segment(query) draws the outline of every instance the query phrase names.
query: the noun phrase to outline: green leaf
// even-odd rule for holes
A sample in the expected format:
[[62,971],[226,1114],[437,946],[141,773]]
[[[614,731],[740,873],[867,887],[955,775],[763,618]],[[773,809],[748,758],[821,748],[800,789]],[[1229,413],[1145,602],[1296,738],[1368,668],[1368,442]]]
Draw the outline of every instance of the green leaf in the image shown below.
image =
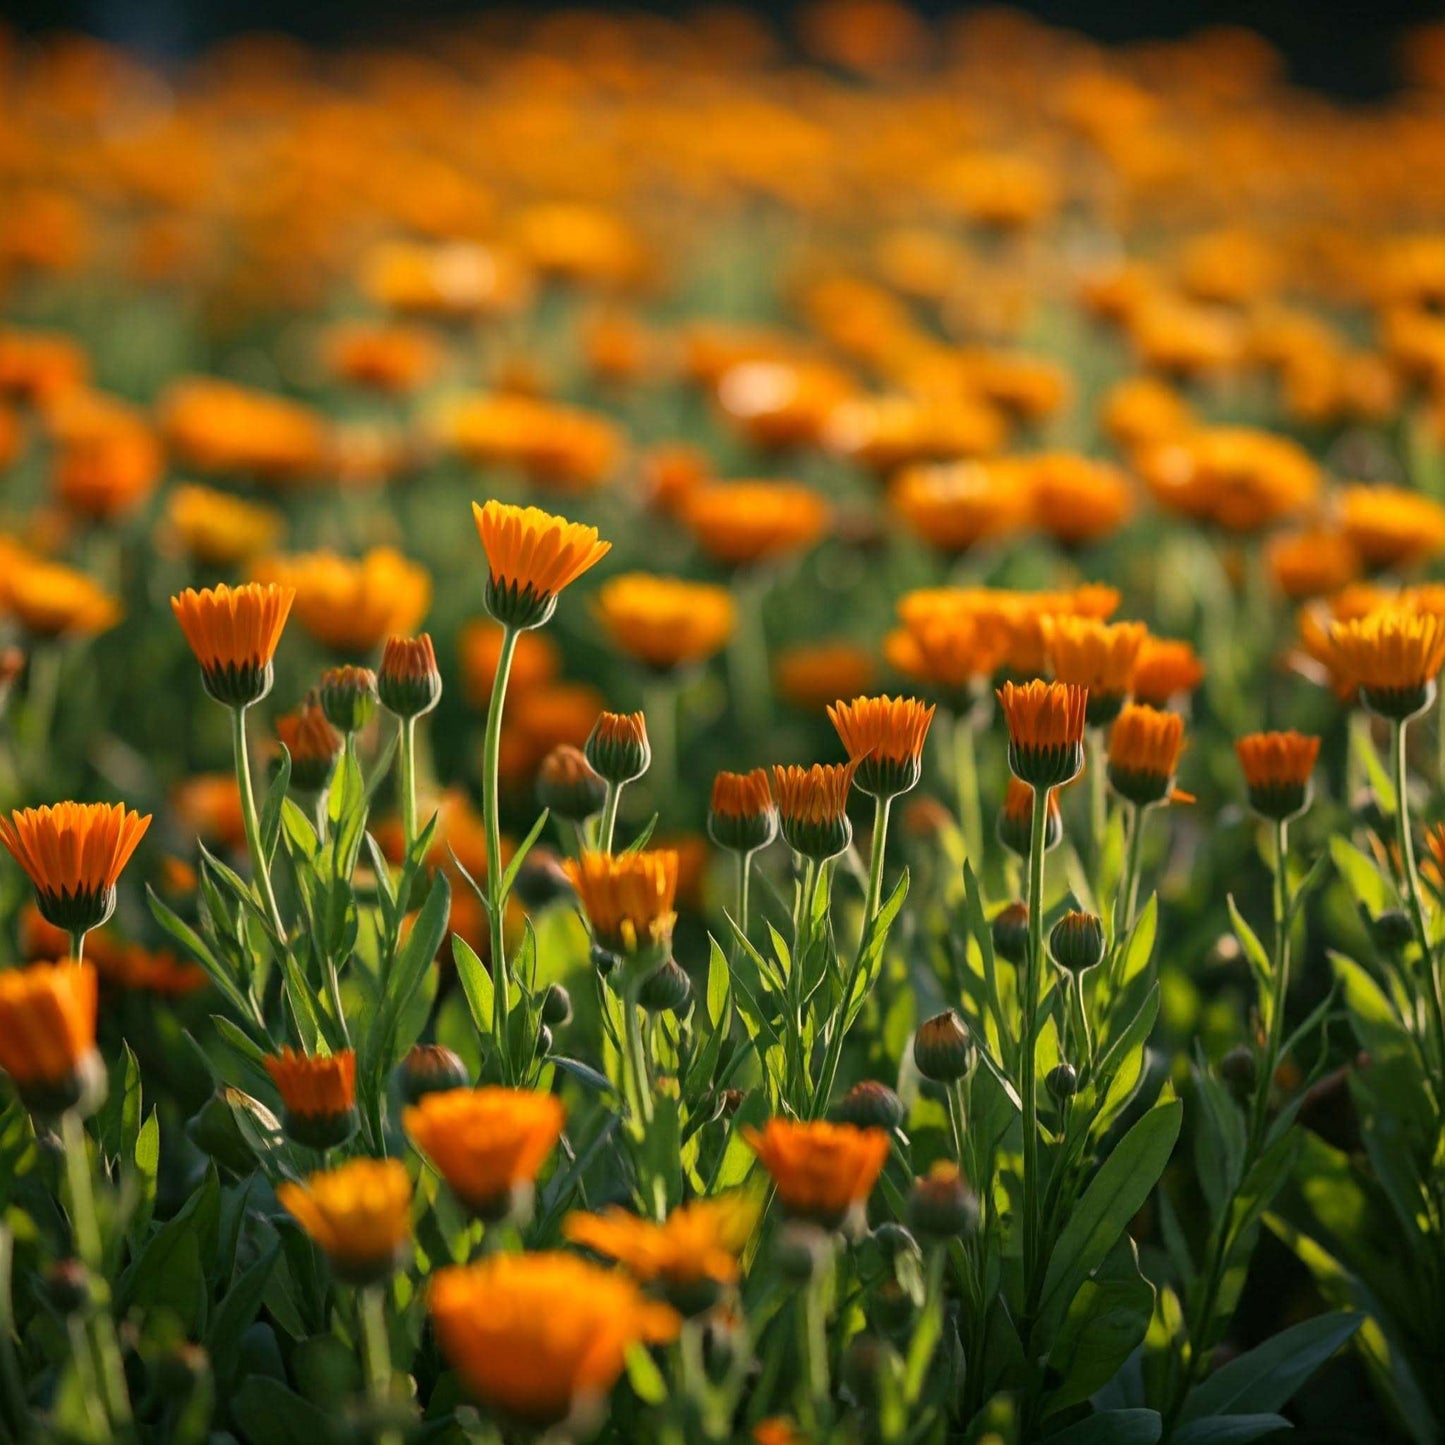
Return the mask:
[[720,945],[709,935],[710,947],[706,996],[706,1007],[709,1020],[715,1030],[720,1028],[730,1000],[730,977],[726,958]]
[[153,1108],[137,1135],[133,1159],[137,1191],[136,1202],[131,1216],[130,1229],[132,1240],[140,1240],[149,1226],[154,1208],[160,1157],[160,1129],[157,1111]]
[[200,964],[216,987],[241,1016],[250,1017],[252,1013],[249,1003],[239,989],[229,970],[221,963],[196,931],[186,923],[157,896],[151,887],[147,885],[147,899],[152,913],[158,924]]
[[242,1383],[231,1398],[230,1411],[248,1445],[333,1445],[350,1435],[350,1428],[331,1412],[319,1408],[293,1392],[279,1381],[266,1375],[253,1374]]
[[1391,905],[1391,889],[1373,860],[1352,844],[1342,834],[1336,834],[1330,838],[1330,855],[1338,871],[1345,881],[1356,902],[1373,917]]
[[645,849],[652,837],[659,821],[659,815],[655,812],[648,822],[635,838],[621,851],[625,854],[631,854]]
[[493,1028],[494,991],[491,975],[475,951],[460,935],[452,934],[452,950],[456,968],[474,1025],[482,1036],[490,1036]]
[[222,1384],[233,1380],[238,1366],[241,1338],[259,1311],[275,1265],[281,1254],[282,1244],[277,1240],[267,1253],[253,1263],[234,1283],[221,1301],[206,1333],[205,1344]]
[[530,851],[542,833],[549,816],[549,810],[544,808],[526,837],[518,847],[503,871],[499,897],[504,900],[509,896],[518,873]]
[[1181,1125],[1182,1103],[1176,1099],[1157,1105],[1134,1124],[1104,1162],[1071,1213],[1054,1246],[1045,1278],[1039,1316],[1046,1338],[1052,1337],[1080,1286],[1105,1259],[1149,1195],[1168,1162]]
[[275,773],[264,801],[260,821],[260,831],[262,851],[268,866],[274,857],[281,829],[282,806],[287,794],[292,771],[292,759],[284,744],[278,744],[279,750]]
[[635,1342],[628,1350],[626,1356],[627,1375],[634,1392],[643,1403],[654,1406],[661,1406],[666,1402],[668,1395],[667,1385],[646,1345]]
[[1172,1445],[1240,1445],[1292,1429],[1290,1421],[1272,1412],[1260,1414],[1223,1416],[1195,1420],[1177,1429],[1172,1436]]
[[1361,1315],[1334,1311],[1308,1320],[1289,1328],[1220,1368],[1191,1392],[1180,1417],[1181,1423],[1224,1414],[1249,1414],[1277,1410],[1288,1402],[1316,1370],[1350,1339],[1362,1324]]
[[1273,975],[1273,965],[1268,953],[1254,931],[1237,908],[1233,895],[1229,893],[1226,900],[1232,927],[1254,975],[1258,994],[1258,1006],[1261,1012],[1262,1025],[1267,1031],[1273,1000],[1273,991],[1270,986]]
[[1152,1445],[1160,1439],[1162,1432],[1162,1420],[1158,1412],[1147,1409],[1120,1409],[1099,1412],[1046,1437],[1046,1445]]

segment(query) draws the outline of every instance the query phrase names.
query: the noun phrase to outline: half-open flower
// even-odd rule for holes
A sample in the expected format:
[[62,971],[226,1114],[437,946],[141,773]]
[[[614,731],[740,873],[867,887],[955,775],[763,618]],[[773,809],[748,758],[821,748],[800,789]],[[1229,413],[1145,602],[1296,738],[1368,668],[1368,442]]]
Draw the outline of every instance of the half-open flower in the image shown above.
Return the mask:
[[772,1117],[761,1130],[745,1127],[742,1134],[774,1181],[780,1201],[789,1214],[832,1230],[857,1221],[889,1155],[890,1135],[886,1130],[823,1122],[802,1122]]
[[1131,704],[1122,711],[1110,730],[1108,757],[1108,778],[1115,791],[1139,808],[1166,801],[1173,789],[1175,773],[1184,744],[1182,716],[1141,704]]
[[878,798],[891,798],[915,788],[921,775],[923,746],[936,708],[911,698],[862,697],[828,706],[827,712],[855,768],[855,785],[863,792]]
[[277,1186],[277,1198],[326,1255],[335,1273],[349,1284],[364,1285],[387,1279],[403,1261],[409,1240],[412,1187],[405,1167],[400,1161],[359,1158],[331,1170],[313,1173],[304,1185],[289,1180]]
[[1438,675],[1445,664],[1445,618],[1432,612],[1416,612],[1388,606],[1360,618],[1332,623],[1328,635],[1334,670],[1357,687],[1363,703],[1374,712],[1399,722],[1427,709],[1434,697]]
[[1041,624],[1054,676],[1058,681],[1087,689],[1086,720],[1089,726],[1100,727],[1109,724],[1117,716],[1128,695],[1137,656],[1148,632],[1143,622],[1108,623],[1089,617],[1064,616],[1044,618]]
[[307,699],[297,711],[277,718],[275,725],[277,737],[290,756],[292,781],[295,787],[304,792],[321,792],[327,787],[344,746],[343,739],[327,718],[320,705],[313,697]]
[[589,923],[595,944],[621,961],[631,979],[639,983],[662,966],[670,957],[680,855],[673,849],[641,850],[618,855],[589,851],[562,864]]
[[1246,780],[1251,807],[1264,818],[1283,822],[1303,811],[1308,806],[1311,778],[1320,748],[1320,739],[1291,730],[1250,734],[1237,740],[1235,749]]
[[1014,776],[1035,788],[1055,788],[1074,779],[1082,770],[1084,759],[1083,738],[1086,720],[1087,693],[1083,687],[1065,683],[1051,683],[1036,679],[1021,686],[1007,681],[997,694],[1006,719],[1009,735],[1009,764]]
[[784,838],[797,854],[820,863],[846,850],[852,838],[852,826],[845,810],[854,775],[854,764],[815,764],[808,768],[793,765],[773,767],[772,789]]
[[328,1055],[307,1055],[288,1047],[265,1059],[266,1068],[281,1097],[283,1108],[283,1126],[287,1136],[307,1147],[323,1150],[342,1144],[356,1130],[359,1120],[355,1102],[356,1055],[349,1049]]
[[97,975],[91,966],[62,961],[33,963],[25,967],[0,971],[0,1067],[9,1075],[27,1110],[42,1117],[53,1117],[74,1108],[88,1114],[104,1100],[105,1070],[95,1046],[97,1002]]
[[489,613],[505,626],[520,629],[540,627],[551,617],[559,593],[598,562],[610,549],[611,543],[600,541],[596,528],[566,521],[534,507],[519,507],[490,499],[485,505],[473,504],[473,516],[490,567],[484,602]]
[[777,837],[779,821],[766,770],[759,768],[744,774],[722,771],[715,776],[707,822],[709,836],[720,847],[746,855],[770,844]]
[[218,701],[230,707],[247,707],[265,697],[271,690],[273,658],[295,596],[293,588],[276,584],[247,583],[235,588],[223,585],[199,591],[190,588],[170,600],[173,612],[201,668],[206,691]]

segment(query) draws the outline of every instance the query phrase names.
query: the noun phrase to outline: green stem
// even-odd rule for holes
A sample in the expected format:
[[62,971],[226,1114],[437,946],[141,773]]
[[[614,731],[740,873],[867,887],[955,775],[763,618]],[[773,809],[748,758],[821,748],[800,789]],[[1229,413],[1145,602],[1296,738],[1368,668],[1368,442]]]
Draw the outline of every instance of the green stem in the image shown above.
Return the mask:
[[630,1107],[643,1132],[651,1126],[654,1115],[649,1068],[641,1021],[641,1009],[636,999],[635,991],[630,991],[624,995],[625,1019],[625,1063],[630,1076]]
[[483,751],[483,808],[488,868],[486,882],[493,991],[493,1041],[498,1053],[502,1081],[510,1086],[514,1081],[507,1034],[511,1008],[510,973],[503,932],[505,900],[502,894],[501,842],[499,808],[499,760],[501,723],[508,682],[519,634],[515,628],[504,626],[487,718]]
[[69,956],[77,964],[83,962],[86,933],[84,928],[69,930]]
[[812,1433],[818,1431],[827,1417],[830,1393],[826,1323],[823,1301],[823,1278],[814,1278],[807,1286],[799,1303],[799,1347],[806,1391],[801,1416],[805,1428]]
[[644,709],[647,717],[652,754],[650,769],[652,794],[656,811],[663,812],[665,804],[675,799],[678,787],[677,764],[677,737],[679,702],[679,691],[675,678],[665,675],[654,675],[644,685]]
[[1022,992],[1023,1010],[1020,1070],[1023,1120],[1023,1210],[1024,1214],[1023,1269],[1025,1302],[1025,1324],[1023,1332],[1026,1348],[1032,1308],[1039,1286],[1039,1163],[1037,1102],[1036,1039],[1035,1030],[1044,957],[1043,924],[1046,831],[1048,816],[1046,789],[1035,786],[1032,811],[1028,885],[1029,941]]
[[976,873],[982,869],[983,833],[978,781],[975,737],[969,714],[965,712],[955,716],[952,732],[954,772],[958,814],[968,860]]
[[1129,839],[1125,869],[1116,901],[1114,937],[1116,955],[1133,926],[1137,907],[1137,898],[1142,855],[1142,841],[1146,810],[1131,803],[1128,807]]
[[727,659],[731,695],[737,712],[737,721],[745,737],[757,740],[767,735],[771,721],[771,685],[768,673],[768,652],[762,610],[769,580],[765,573],[760,579],[740,578],[734,588],[735,624],[728,646]]
[[736,853],[736,922],[741,933],[746,937],[749,931],[750,887],[753,853],[749,851]]
[[598,833],[598,850],[604,853],[611,853],[613,848],[616,821],[621,791],[621,786],[613,782],[607,782],[605,800]]
[[240,794],[244,829],[253,872],[254,885],[278,939],[285,940],[286,932],[277,902],[261,838],[246,735],[246,707],[230,708],[234,762]]
[[13,1302],[13,1235],[7,1225],[0,1224],[0,1384],[5,1400],[5,1440],[28,1441],[31,1437],[30,1426],[31,1416],[24,1383],[14,1346],[16,1336]]
[[1090,823],[1096,888],[1099,882],[1098,871],[1103,857],[1108,820],[1104,734],[1102,728],[1090,728],[1088,734],[1088,760]]
[[416,738],[416,717],[407,717],[398,719],[399,784],[403,826],[405,856],[409,858],[417,833],[416,760],[415,750]]
[[[392,1365],[385,1313],[385,1286],[373,1285],[361,1289],[358,1296],[358,1310],[368,1391],[371,1400],[378,1413],[384,1412],[390,1404]],[[378,1445],[400,1445],[401,1437],[399,1430],[384,1429],[377,1435]]]
[[875,800],[875,812],[870,854],[867,899],[864,920],[864,934],[880,909],[886,841],[892,797],[879,796]]
[[1422,900],[1409,817],[1406,720],[1396,720],[1393,724],[1393,780],[1396,796],[1396,840],[1407,899],[1421,953],[1421,966],[1426,975],[1424,990],[1435,1036],[1436,1062],[1445,1066],[1445,997],[1438,963],[1431,945],[1429,929]]

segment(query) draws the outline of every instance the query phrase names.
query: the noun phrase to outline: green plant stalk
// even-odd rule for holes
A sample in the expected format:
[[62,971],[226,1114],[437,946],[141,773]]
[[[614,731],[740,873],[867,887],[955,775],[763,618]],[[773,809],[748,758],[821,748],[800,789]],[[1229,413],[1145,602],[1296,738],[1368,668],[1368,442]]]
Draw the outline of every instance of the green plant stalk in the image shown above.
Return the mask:
[[1129,838],[1125,869],[1118,896],[1118,903],[1122,905],[1122,916],[1116,906],[1114,949],[1117,959],[1123,941],[1132,929],[1135,920],[1142,855],[1142,840],[1147,810],[1135,804],[1128,804]]
[[[392,1366],[385,1314],[385,1286],[371,1285],[359,1290],[357,1303],[365,1372],[370,1399],[378,1411],[384,1411],[390,1404]],[[377,1434],[378,1445],[401,1445],[401,1435],[397,1430],[385,1429]]]
[[810,1434],[820,1431],[829,1414],[830,1389],[825,1311],[823,1297],[824,1278],[816,1276],[807,1286],[798,1302],[799,1349],[805,1388],[800,1416],[803,1424]]
[[[1020,1070],[1023,1113],[1023,1270],[1026,1322],[1031,1322],[1036,1296],[1041,1284],[1039,1250],[1040,1215],[1036,1048],[1035,1026],[1044,958],[1043,931],[1043,903],[1047,817],[1047,790],[1035,786],[1032,811],[1028,885],[1029,943],[1022,993],[1023,1009]],[[1022,1333],[1027,1341],[1027,1323]]]
[[506,955],[503,925],[505,901],[502,891],[501,835],[498,805],[501,720],[518,634],[517,629],[505,624],[488,710],[483,747],[483,808],[488,868],[486,883],[493,992],[493,1041],[497,1050],[503,1082],[510,1085],[514,1080],[507,1032],[511,1009],[510,965]]
[[766,572],[752,577],[741,575],[734,585],[735,620],[727,651],[727,666],[730,679],[730,693],[736,707],[739,726],[746,737],[757,739],[766,736],[771,724],[771,688],[767,670],[768,652],[762,610],[771,580]]
[[[60,1122],[74,1250],[97,1287],[104,1285],[103,1249],[95,1203],[85,1127],[79,1112],[72,1109],[63,1114]],[[131,1411],[122,1358],[108,1301],[91,1307],[84,1329],[95,1361],[102,1402],[111,1426],[124,1426],[131,1420]]]
[[744,937],[749,936],[750,890],[753,855],[752,851],[736,853],[736,920],[738,928]]
[[978,872],[982,869],[983,833],[977,770],[976,746],[973,729],[967,711],[954,716],[952,731],[954,779],[960,827],[963,834],[968,861]]
[[1395,822],[1397,847],[1409,910],[1421,951],[1421,966],[1425,973],[1425,991],[1435,1039],[1437,1065],[1445,1067],[1445,1000],[1438,960],[1431,946],[1428,924],[1423,905],[1409,817],[1406,720],[1395,720],[1392,725],[1393,780],[1396,796]]
[[[399,786],[402,815],[405,857],[409,858],[417,835],[416,756],[416,717],[398,718],[398,750]],[[352,735],[348,734],[347,741],[348,751],[354,747]]]
[[69,956],[77,964],[83,962],[84,954],[84,946],[87,930],[83,929],[71,929],[69,933]]
[[608,781],[603,809],[599,825],[597,845],[599,851],[610,854],[613,849],[616,821],[621,791],[621,785]]
[[649,771],[652,775],[652,790],[656,811],[662,812],[664,802],[675,799],[678,789],[677,760],[677,741],[679,702],[679,689],[675,680],[668,676],[654,676],[645,681],[643,691],[644,711],[648,720],[652,759]]
[[1097,888],[1099,881],[1098,874],[1103,857],[1108,820],[1104,731],[1101,727],[1088,728],[1088,756],[1090,832],[1093,850],[1092,857],[1095,873],[1094,882]]
[[881,902],[886,844],[892,799],[886,796],[880,796],[875,799],[874,819],[870,853],[870,859],[864,925],[864,933],[878,913]]
[[277,902],[268,864],[262,844],[246,736],[246,707],[234,707],[230,709],[234,761],[240,795],[244,830],[252,866],[254,885],[278,939],[285,940],[286,932]]
[[0,1390],[4,1390],[5,1410],[0,1416],[6,1440],[29,1441],[31,1417],[25,1389],[14,1347],[15,1331],[12,1284],[13,1276],[13,1235],[7,1225],[0,1224]]

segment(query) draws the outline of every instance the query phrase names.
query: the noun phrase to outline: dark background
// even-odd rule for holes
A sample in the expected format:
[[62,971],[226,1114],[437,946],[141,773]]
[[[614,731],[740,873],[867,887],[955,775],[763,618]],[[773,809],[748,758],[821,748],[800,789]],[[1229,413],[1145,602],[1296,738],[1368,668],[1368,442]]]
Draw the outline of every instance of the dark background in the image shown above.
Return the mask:
[[[1093,0],[1026,0],[1017,7],[1108,42],[1174,37],[1211,24],[1242,24],[1270,38],[1286,57],[1294,80],[1347,98],[1366,99],[1387,93],[1396,80],[1396,60],[1402,31],[1427,20],[1445,20],[1443,0],[1189,0]],[[404,36],[408,25],[464,17],[490,7],[464,0],[279,0],[0,0],[0,16],[24,32],[59,27],[82,29],[163,57],[185,55],[224,35],[258,29],[284,31],[320,43]],[[786,22],[789,4],[752,0],[750,8]],[[969,6],[926,1],[914,7],[928,15],[957,14]],[[658,4],[631,6],[676,15],[683,7]],[[533,12],[555,7],[534,4],[524,7]]]

